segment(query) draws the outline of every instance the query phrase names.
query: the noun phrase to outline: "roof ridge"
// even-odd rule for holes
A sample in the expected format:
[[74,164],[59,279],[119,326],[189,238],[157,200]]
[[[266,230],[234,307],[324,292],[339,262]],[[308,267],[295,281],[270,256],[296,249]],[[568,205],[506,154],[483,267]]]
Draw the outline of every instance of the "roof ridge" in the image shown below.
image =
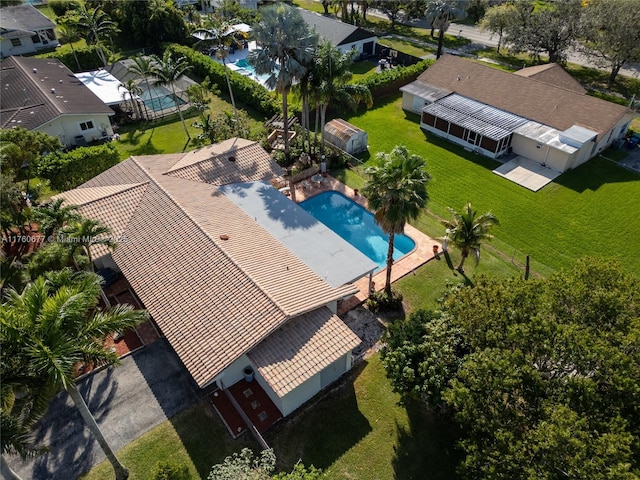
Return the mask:
[[[203,163],[212,159],[226,154],[230,152],[230,150],[226,150],[225,152],[216,152],[204,159],[191,163],[184,165],[174,169],[175,165],[181,162],[187,155],[191,154],[195,154],[196,150],[187,152],[169,168],[169,169],[162,173],[162,175],[166,175],[175,176],[185,169],[190,168]],[[235,152],[239,152],[250,147],[254,146],[258,142],[251,141],[251,143],[241,146],[232,152],[235,157]],[[211,144],[210,147],[212,147],[217,144]],[[240,138],[239,136],[234,138]],[[200,183],[206,183],[205,181]]]
[[89,205],[96,202],[118,195],[144,185],[148,185],[149,181],[144,182],[140,182],[132,184],[124,184],[108,185],[96,186],[84,187],[80,187],[77,189],[89,190],[93,190],[98,189],[118,186],[122,185],[123,186],[127,185],[127,188],[122,189],[105,195],[99,198],[94,199],[87,202],[83,205]]
[[[246,271],[246,270],[239,265],[237,261],[222,248],[218,244],[215,240],[189,213],[153,176],[149,175],[151,180],[196,227],[200,231],[205,235],[226,258],[228,258],[231,263],[236,266],[249,281],[253,285],[262,292],[277,309],[285,315],[285,319],[290,318],[290,314],[284,311],[280,304],[274,300],[272,296],[262,289]],[[140,168],[144,170],[143,166],[137,161],[136,157],[132,156],[131,158]],[[219,190],[217,186],[209,184],[214,190]],[[186,180],[180,177],[169,176],[172,178],[176,178],[182,180]]]

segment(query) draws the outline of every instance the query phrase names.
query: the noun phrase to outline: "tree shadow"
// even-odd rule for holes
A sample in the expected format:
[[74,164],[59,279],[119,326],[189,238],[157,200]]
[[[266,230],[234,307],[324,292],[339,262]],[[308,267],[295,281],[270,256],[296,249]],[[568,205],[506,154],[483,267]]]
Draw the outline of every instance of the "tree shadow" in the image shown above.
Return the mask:
[[[409,419],[409,428],[397,424],[398,437],[392,462],[396,479],[405,479],[428,478],[430,480],[450,480],[460,478],[456,473],[456,468],[462,457],[456,446],[460,432],[459,428],[452,419],[429,412],[416,401],[411,401],[406,404],[406,409]],[[425,472],[429,472],[427,477]]]
[[318,468],[326,469],[373,430],[366,417],[360,412],[353,381],[366,368],[367,362],[362,361],[336,383],[334,387],[320,393],[294,414],[276,425],[266,433],[265,437],[270,446],[274,448],[278,461],[277,470],[289,471],[300,459],[306,465],[313,465]]

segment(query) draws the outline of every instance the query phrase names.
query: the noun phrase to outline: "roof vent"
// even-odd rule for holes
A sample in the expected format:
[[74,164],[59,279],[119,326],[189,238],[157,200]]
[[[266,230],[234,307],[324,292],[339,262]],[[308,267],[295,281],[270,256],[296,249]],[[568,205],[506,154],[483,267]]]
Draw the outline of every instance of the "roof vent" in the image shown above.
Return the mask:
[[59,83],[62,84],[63,82],[62,78],[61,80],[60,78]]
[[33,68],[33,73],[36,74],[37,74],[37,68]]
[[460,75],[457,76],[457,81],[460,81],[461,79]]
[[234,156],[229,156],[228,159],[230,162],[234,162],[236,161],[236,157]]
[[228,240],[229,240],[229,236],[225,234],[223,234],[219,236],[220,239],[225,241]]
[[51,93],[53,94],[57,93],[56,92],[55,88],[51,88]]

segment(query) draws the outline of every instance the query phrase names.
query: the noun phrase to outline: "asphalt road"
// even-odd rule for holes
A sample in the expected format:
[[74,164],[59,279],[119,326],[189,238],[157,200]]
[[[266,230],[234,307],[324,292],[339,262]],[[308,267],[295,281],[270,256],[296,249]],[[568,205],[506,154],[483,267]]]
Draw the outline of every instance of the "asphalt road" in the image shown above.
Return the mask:
[[[498,41],[498,37],[488,32],[480,30],[478,27],[468,25],[452,23],[448,29],[447,33],[451,35],[459,35],[470,40],[473,44],[497,47]],[[599,67],[588,57],[574,50],[568,53],[568,61],[576,64],[608,71],[608,69]],[[622,75],[636,78],[640,78],[640,64],[628,64],[618,72]],[[424,28],[430,28],[424,18],[416,20],[405,20],[401,17],[398,22],[409,25]],[[368,9],[367,14],[372,16],[387,19],[389,18],[383,13],[374,9]]]
[[[172,350],[164,340],[159,340],[124,359],[119,367],[106,369],[87,376],[79,384],[79,388],[110,445],[116,451],[146,432],[196,402],[203,395]],[[10,458],[8,463],[23,479],[44,480],[72,480],[106,458],[89,431],[68,394],[64,392],[56,397],[51,405],[48,413],[36,430],[36,440],[39,445],[47,445],[51,449],[45,455],[23,462],[18,458]]]

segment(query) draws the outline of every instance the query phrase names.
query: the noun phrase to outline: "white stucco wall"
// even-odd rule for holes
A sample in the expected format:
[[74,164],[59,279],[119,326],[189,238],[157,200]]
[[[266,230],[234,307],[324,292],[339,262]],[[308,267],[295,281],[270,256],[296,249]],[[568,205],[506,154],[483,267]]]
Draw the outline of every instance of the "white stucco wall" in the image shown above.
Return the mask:
[[[75,139],[76,136],[82,135],[87,143],[100,139],[104,130],[108,136],[114,135],[113,129],[110,123],[109,115],[105,114],[63,115],[34,129],[34,130],[46,133],[54,137],[59,138],[62,143],[69,146],[76,144]],[[79,124],[92,120],[94,128],[88,130],[82,131]]]
[[363,53],[363,48],[365,43],[373,42],[371,54],[375,52],[377,42],[377,38],[371,36],[371,38],[352,43],[346,44],[341,45],[337,47],[342,53],[346,53],[353,49],[357,50],[359,53]]

